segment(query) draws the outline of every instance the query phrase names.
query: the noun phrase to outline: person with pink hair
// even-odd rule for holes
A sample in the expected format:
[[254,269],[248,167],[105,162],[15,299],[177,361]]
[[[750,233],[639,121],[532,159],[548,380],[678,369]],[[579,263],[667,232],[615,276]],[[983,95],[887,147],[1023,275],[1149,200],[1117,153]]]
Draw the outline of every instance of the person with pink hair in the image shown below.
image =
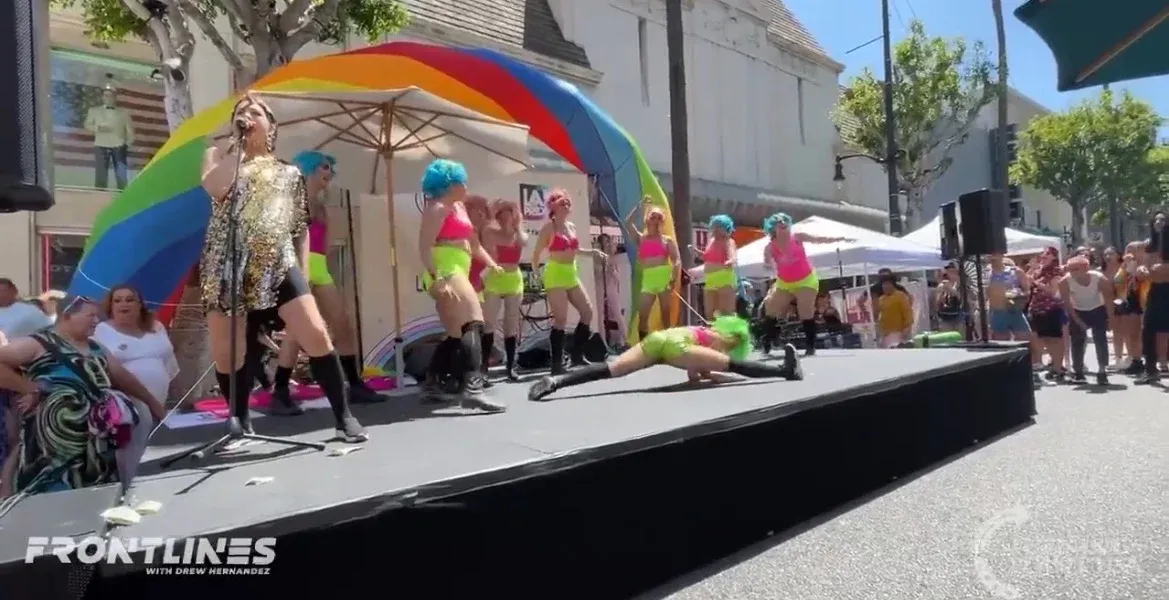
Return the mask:
[[592,302],[581,283],[576,262],[577,257],[583,254],[604,261],[608,257],[598,249],[581,249],[575,225],[570,220],[572,198],[564,189],[555,189],[548,196],[549,221],[541,228],[531,260],[532,268],[537,268],[543,261],[544,252],[548,252],[548,260],[543,269],[543,282],[554,324],[549,335],[552,375],[565,373],[564,358],[569,304],[576,309],[579,319],[573,334],[571,360],[573,366],[585,366],[589,364],[584,355],[584,348],[591,336],[591,325],[594,315]]

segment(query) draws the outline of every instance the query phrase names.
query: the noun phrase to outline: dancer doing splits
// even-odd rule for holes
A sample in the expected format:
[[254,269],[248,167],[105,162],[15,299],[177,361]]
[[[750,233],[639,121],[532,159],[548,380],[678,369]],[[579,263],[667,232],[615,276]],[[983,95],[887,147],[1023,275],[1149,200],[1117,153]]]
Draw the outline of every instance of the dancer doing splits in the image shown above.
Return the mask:
[[445,372],[458,372],[460,377],[458,395],[463,406],[490,412],[502,412],[506,407],[491,400],[483,393],[484,379],[481,371],[482,365],[484,318],[479,298],[471,282],[472,257],[477,257],[491,274],[502,270],[483,249],[465,206],[467,174],[463,164],[440,158],[429,165],[421,181],[421,186],[426,202],[423,212],[419,246],[424,271],[422,283],[435,301],[438,315],[447,333],[446,339],[436,348],[427,379],[431,394],[442,398],[441,377]]
[[[259,100],[247,95],[234,106],[233,123],[243,131],[225,148],[210,148],[203,159],[202,184],[213,200],[200,269],[202,295],[217,380],[245,432],[252,432],[248,402],[254,376],[245,360],[246,332],[245,316],[275,312],[308,355],[313,376],[327,396],[333,412],[337,438],[350,443],[368,440],[367,434],[349,410],[345,377],[304,272],[309,268],[307,229],[310,221],[305,179],[296,167],[273,157],[278,125],[270,109]],[[236,197],[236,249],[229,248],[232,194]],[[237,356],[229,356],[234,328]],[[233,263],[238,265],[238,280],[232,281]],[[233,181],[236,164],[241,164],[237,180]],[[238,303],[230,305],[234,286]],[[236,375],[234,390],[230,384],[232,370]]]
[[814,236],[792,231],[793,219],[785,213],[778,213],[764,220],[764,231],[771,239],[764,251],[764,263],[771,266],[776,274],[776,281],[764,302],[768,334],[774,336],[779,326],[779,319],[786,316],[794,299],[802,325],[806,345],[805,356],[814,356],[817,327],[815,316],[815,305],[819,290],[819,279],[806,254],[804,243],[831,243],[849,241],[845,238],[833,238]]
[[544,267],[543,281],[554,323],[549,338],[551,350],[551,374],[559,374],[565,371],[563,361],[568,304],[572,305],[578,313],[579,321],[574,331],[571,361],[573,366],[586,366],[590,363],[584,359],[584,349],[591,335],[590,324],[593,318],[593,306],[580,281],[576,261],[578,254],[589,254],[602,261],[608,259],[604,253],[596,249],[581,249],[574,224],[569,219],[573,201],[566,191],[558,189],[548,195],[549,221],[541,228],[531,262],[534,268],[541,263],[542,256],[545,251],[549,252],[548,261]]
[[519,211],[515,203],[499,199],[492,204],[491,209],[495,224],[482,231],[483,246],[500,266],[502,270],[487,276],[484,281],[485,286],[483,307],[486,323],[483,346],[485,350],[483,360],[483,369],[485,373],[488,366],[488,350],[494,346],[494,336],[501,306],[503,310],[503,328],[507,378],[511,381],[518,381],[515,364],[520,321],[520,308],[524,290],[524,278],[519,266],[521,255],[527,240],[522,228]]
[[751,351],[749,324],[737,316],[726,315],[718,317],[709,327],[678,327],[654,332],[611,362],[593,365],[567,374],[543,377],[529,389],[529,400],[539,401],[557,390],[594,381],[624,376],[657,364],[665,364],[686,370],[690,381],[709,380],[720,384],[735,380],[721,375],[728,372],[750,378],[782,378],[790,380],[801,380],[803,375],[795,347],[789,344],[784,346],[784,365],[776,366],[745,360]]
[[[335,283],[328,266],[328,216],[323,201],[323,196],[337,170],[334,157],[318,151],[303,151],[292,160],[305,178],[310,222],[308,226],[308,283],[340,355],[339,359],[349,387],[349,401],[359,403],[372,403],[386,401],[385,397],[368,388],[361,375],[357,353],[356,335],[342,296]],[[272,386],[270,414],[292,416],[302,414],[303,410],[292,400],[289,387],[292,373],[301,348],[293,336],[286,334],[281,344]],[[249,341],[258,340],[259,331],[254,335],[249,334]],[[261,347],[251,343],[250,349],[263,351]]]
[[694,246],[690,249],[703,260],[704,276],[704,300],[706,319],[711,320],[720,315],[737,314],[738,280],[735,269],[737,262],[737,246],[731,236],[734,230],[734,223],[730,216],[721,214],[711,218],[708,225],[711,237],[704,251],[700,253]]
[[649,334],[649,320],[654,303],[657,302],[664,328],[670,323],[669,308],[671,291],[680,274],[681,262],[677,245],[673,239],[661,233],[666,214],[660,209],[652,205],[650,197],[646,196],[641,205],[645,230],[639,230],[633,221],[637,206],[626,216],[626,225],[632,242],[638,245],[637,261],[641,264],[641,289],[638,310],[639,339],[643,339]]

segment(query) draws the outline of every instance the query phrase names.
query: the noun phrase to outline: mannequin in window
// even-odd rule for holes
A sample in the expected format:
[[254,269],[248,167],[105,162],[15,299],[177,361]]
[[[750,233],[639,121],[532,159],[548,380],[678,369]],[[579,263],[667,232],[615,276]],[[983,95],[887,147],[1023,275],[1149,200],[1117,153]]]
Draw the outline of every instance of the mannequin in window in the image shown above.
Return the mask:
[[134,141],[134,131],[132,119],[128,111],[118,106],[116,88],[108,84],[102,91],[102,103],[89,109],[85,122],[85,128],[94,135],[95,157],[95,187],[105,190],[108,186],[108,172],[112,167],[118,190],[125,189],[128,179],[128,150]]

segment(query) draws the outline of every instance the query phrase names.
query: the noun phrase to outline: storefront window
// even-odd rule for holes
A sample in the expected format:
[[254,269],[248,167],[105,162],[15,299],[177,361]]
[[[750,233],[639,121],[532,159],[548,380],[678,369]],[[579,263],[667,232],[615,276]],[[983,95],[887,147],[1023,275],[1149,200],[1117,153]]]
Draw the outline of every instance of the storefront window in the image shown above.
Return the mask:
[[73,234],[55,234],[41,233],[40,238],[40,251],[42,267],[41,282],[42,290],[66,290],[72,280],[82,256],[88,236]]
[[144,167],[166,140],[169,134],[164,109],[162,83],[153,79],[154,68],[148,65],[69,50],[53,49],[50,56],[52,118],[55,185],[105,189],[121,189]]

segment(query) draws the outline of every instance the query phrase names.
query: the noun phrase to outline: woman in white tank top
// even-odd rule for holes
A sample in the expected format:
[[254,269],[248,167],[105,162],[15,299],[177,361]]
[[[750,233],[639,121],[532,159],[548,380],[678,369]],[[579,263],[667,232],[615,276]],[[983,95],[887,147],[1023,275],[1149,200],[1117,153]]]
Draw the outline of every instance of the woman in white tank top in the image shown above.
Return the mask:
[[1109,361],[1109,349],[1107,335],[1109,321],[1113,318],[1112,313],[1113,286],[1102,274],[1089,268],[1089,262],[1084,257],[1075,257],[1068,261],[1066,268],[1067,273],[1060,282],[1059,287],[1061,296],[1068,313],[1073,369],[1072,382],[1086,382],[1084,367],[1084,354],[1086,349],[1087,333],[1091,333],[1098,363],[1097,384],[1107,385],[1106,369]]

